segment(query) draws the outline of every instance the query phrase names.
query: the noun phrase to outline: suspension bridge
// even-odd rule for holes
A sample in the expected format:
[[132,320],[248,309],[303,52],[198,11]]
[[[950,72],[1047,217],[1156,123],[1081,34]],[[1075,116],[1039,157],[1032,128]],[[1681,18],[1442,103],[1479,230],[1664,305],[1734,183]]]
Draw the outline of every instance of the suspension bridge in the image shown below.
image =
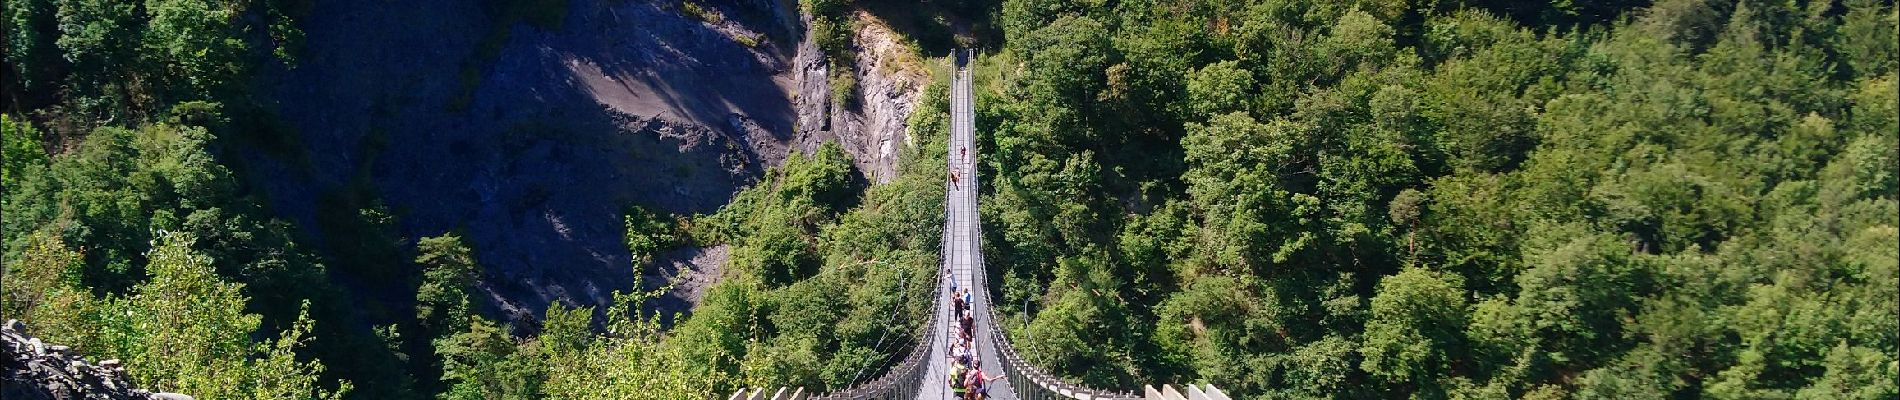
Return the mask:
[[967,346],[971,353],[969,368],[980,369],[990,375],[1003,377],[989,384],[988,399],[1009,400],[1079,399],[1084,400],[1229,400],[1229,396],[1211,385],[1144,385],[1139,391],[1095,389],[1074,384],[1042,371],[1023,359],[994,320],[981,250],[981,223],[977,208],[979,179],[975,166],[981,153],[976,145],[970,63],[975,52],[966,49],[957,51],[950,94],[950,135],[947,155],[945,220],[941,261],[946,275],[937,284],[933,320],[918,333],[908,355],[880,377],[839,391],[822,394],[805,393],[804,388],[742,389],[729,396],[728,400],[883,399],[946,400],[956,398],[948,381],[953,363],[950,350],[965,337],[952,300],[956,288],[974,288],[969,307],[973,321]]

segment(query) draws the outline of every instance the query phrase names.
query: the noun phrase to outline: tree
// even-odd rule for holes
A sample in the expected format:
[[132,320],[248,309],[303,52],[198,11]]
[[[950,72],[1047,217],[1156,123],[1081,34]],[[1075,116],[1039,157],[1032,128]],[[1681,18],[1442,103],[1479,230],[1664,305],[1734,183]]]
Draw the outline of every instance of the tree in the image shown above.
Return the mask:
[[676,245],[677,239],[673,222],[643,207],[632,207],[624,218],[626,233],[626,244],[633,258],[633,263],[636,267],[645,265],[653,260],[659,252]]
[[458,235],[451,233],[418,240],[416,262],[423,270],[423,280],[416,290],[417,318],[430,338],[445,335],[452,329],[468,325],[473,312],[469,291],[475,284],[479,267],[473,256],[472,252]]
[[1309,221],[1304,214],[1312,212],[1313,198],[1304,194],[1290,193],[1282,186],[1282,176],[1301,170],[1300,164],[1311,159],[1300,150],[1303,127],[1292,121],[1276,121],[1263,125],[1241,112],[1214,117],[1205,125],[1191,123],[1183,143],[1189,168],[1182,176],[1188,187],[1187,191],[1203,221],[1204,242],[1217,265],[1262,271],[1268,265],[1285,262],[1309,241],[1310,232],[1302,232],[1300,225]]
[[1896,67],[1895,57],[1900,56],[1900,46],[1893,41],[1884,39],[1894,36],[1897,28],[1892,5],[1872,0],[1853,0],[1846,2],[1847,15],[1843,16],[1843,22],[1833,39],[1832,46],[1840,51],[1847,67],[1858,77],[1865,79],[1893,73]]
[[27,121],[16,120],[10,115],[0,114],[0,151],[3,151],[4,164],[0,166],[0,199],[11,198],[6,194],[15,192],[29,171],[38,171],[47,164],[48,159],[43,147],[43,135]]
[[260,316],[243,312],[249,299],[240,293],[244,284],[225,282],[214,274],[211,259],[190,249],[196,238],[183,233],[162,233],[148,256],[149,280],[137,286],[128,298],[110,301],[108,314],[118,314],[124,317],[109,317],[103,354],[124,358],[136,381],[151,390],[181,392],[209,398],[335,398],[338,394],[315,386],[314,379],[324,368],[317,362],[295,362],[293,351],[311,329],[306,315],[275,341],[257,344],[251,336],[259,326]]
[[240,28],[236,22],[248,3],[222,0],[146,0],[143,8],[149,21],[144,32],[145,47],[156,51],[157,58],[165,64],[163,76],[181,80],[178,84],[186,99],[211,99],[215,92],[235,83],[244,72],[248,44],[240,37]]
[[[1264,389],[1274,384],[1266,367],[1276,360],[1271,354],[1287,350],[1288,344],[1277,334],[1283,327],[1276,294],[1258,287],[1259,281],[1251,277],[1206,276],[1184,285],[1182,290],[1173,293],[1157,307],[1156,316],[1160,325],[1156,330],[1156,344],[1189,366],[1194,376],[1238,388]],[[1302,379],[1295,377],[1305,383],[1317,383],[1320,378]],[[1295,374],[1315,372],[1309,369]]]
[[1376,295],[1371,300],[1371,318],[1367,321],[1361,352],[1365,358],[1360,367],[1388,385],[1427,387],[1454,372],[1454,364],[1462,358],[1463,336],[1468,317],[1462,284],[1455,275],[1449,275],[1414,266],[1380,281]]
[[465,321],[469,324],[465,330],[434,340],[436,356],[442,358],[442,380],[449,384],[437,398],[448,400],[533,399],[545,397],[540,387],[545,379],[547,361],[537,342],[519,342],[497,325],[485,319],[476,318]]
[[130,106],[124,103],[126,84],[139,84],[131,79],[135,76],[137,57],[143,24],[137,17],[137,4],[129,1],[111,0],[55,0],[57,7],[56,17],[59,35],[56,43],[73,69],[72,80],[81,104],[88,105],[88,111],[101,112],[108,116],[117,115],[118,107]]
[[1109,65],[1111,48],[1106,26],[1090,17],[1064,16],[1038,29],[1024,40],[1019,51],[1027,56],[1024,88],[1028,103],[1033,105],[1031,118],[1043,129],[1040,133],[1063,144],[1080,145],[1097,139],[1088,122],[1094,117],[1093,106],[1098,94],[1104,92],[1106,76],[1102,73]]
[[47,92],[57,83],[64,68],[64,61],[57,46],[57,8],[54,0],[6,0],[0,15],[7,22],[6,47],[4,56],[10,71],[20,82],[26,92]]
[[69,246],[86,249],[87,268],[79,274],[82,283],[98,293],[120,293],[141,279],[142,253],[150,244],[152,229],[178,230],[193,212],[232,205],[235,183],[228,170],[205,150],[212,137],[202,128],[155,125],[135,130],[108,127],[94,130],[77,150],[53,160],[42,176],[32,176],[19,193],[8,193],[10,211],[23,214],[9,214],[10,236],[43,226],[55,226]]
[[63,343],[83,351],[99,346],[99,326],[88,322],[98,314],[99,302],[79,283],[76,275],[83,267],[83,255],[71,249],[56,235],[41,230],[25,238],[26,244],[17,258],[8,261],[5,266],[4,275],[0,275],[0,290],[4,290],[4,295],[0,295],[0,313],[27,322],[39,337],[59,338]]
[[1224,61],[1209,65],[1193,73],[1187,82],[1187,92],[1191,103],[1190,108],[1196,115],[1210,117],[1235,112],[1244,112],[1250,110],[1248,94],[1255,92],[1254,81],[1249,71],[1240,69],[1235,61]]
[[[1795,399],[1851,398],[1856,399],[1890,398],[1900,394],[1900,389],[1893,380],[1884,378],[1892,376],[1897,372],[1890,357],[1872,349],[1839,344],[1828,352],[1825,373],[1810,385],[1795,393]],[[1888,362],[1883,367],[1882,361]]]
[[299,361],[297,352],[303,349],[314,333],[314,322],[309,315],[309,302],[304,302],[294,323],[276,339],[255,344],[250,369],[254,375],[248,389],[253,399],[260,400],[289,399],[311,399],[334,400],[342,399],[352,391],[354,385],[348,381],[338,382],[337,390],[331,391],[319,385],[319,380],[327,367],[318,361]]

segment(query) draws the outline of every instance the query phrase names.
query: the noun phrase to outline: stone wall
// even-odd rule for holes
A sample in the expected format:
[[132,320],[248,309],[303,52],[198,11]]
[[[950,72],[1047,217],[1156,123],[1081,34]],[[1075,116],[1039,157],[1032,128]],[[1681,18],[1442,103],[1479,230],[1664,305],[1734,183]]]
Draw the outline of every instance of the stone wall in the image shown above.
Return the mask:
[[92,363],[68,347],[46,343],[26,333],[26,325],[18,320],[8,320],[4,326],[0,326],[0,372],[0,398],[15,400],[118,399],[193,400],[190,396],[172,393],[153,393],[133,387],[124,369],[117,360],[105,360]]

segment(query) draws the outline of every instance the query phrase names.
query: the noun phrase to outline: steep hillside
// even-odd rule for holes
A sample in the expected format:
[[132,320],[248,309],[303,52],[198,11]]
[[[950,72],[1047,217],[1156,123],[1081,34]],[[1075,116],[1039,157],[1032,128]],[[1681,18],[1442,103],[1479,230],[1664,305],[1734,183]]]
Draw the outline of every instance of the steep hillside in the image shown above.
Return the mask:
[[[795,62],[811,58],[790,2],[700,2],[571,0],[557,16],[516,16],[510,9],[463,2],[394,2],[345,0],[319,3],[304,22],[307,38],[301,65],[274,73],[269,88],[285,123],[296,133],[295,151],[258,151],[246,157],[253,181],[269,193],[272,208],[329,242],[318,244],[336,253],[352,252],[336,238],[355,239],[375,224],[326,221],[362,217],[364,208],[396,224],[386,235],[398,240],[461,230],[486,267],[479,286],[507,314],[538,315],[550,300],[605,306],[613,290],[631,287],[635,271],[622,239],[621,214],[636,205],[677,213],[711,212],[795,149],[809,151],[824,141],[841,140],[863,170],[888,175],[908,111],[923,80],[911,74],[896,82],[870,75],[864,79],[869,96],[882,96],[868,112],[829,113],[829,93],[808,91],[813,85]],[[878,58],[868,57],[863,71],[879,76]],[[813,117],[840,121],[834,125],[794,123]],[[826,91],[821,70],[814,86]]]

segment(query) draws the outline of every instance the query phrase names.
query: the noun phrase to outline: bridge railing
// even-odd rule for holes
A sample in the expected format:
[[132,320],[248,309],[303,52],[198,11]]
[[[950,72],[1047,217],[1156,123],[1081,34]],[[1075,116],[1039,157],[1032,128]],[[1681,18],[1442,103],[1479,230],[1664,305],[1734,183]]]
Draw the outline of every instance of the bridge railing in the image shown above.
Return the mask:
[[[899,363],[891,368],[884,376],[831,393],[807,397],[801,397],[795,393],[790,397],[779,400],[820,399],[841,400],[896,399],[916,399],[923,387],[931,356],[934,329],[948,329],[940,314],[944,299],[949,294],[940,276],[934,267],[930,274],[932,281],[932,320],[918,327],[907,356]],[[946,265],[952,235],[949,231],[951,224],[946,223],[940,239],[938,267]],[[946,196],[953,192],[947,179],[943,182]],[[943,215],[946,222],[950,219],[947,197]]]
[[920,327],[917,338],[909,348],[907,356],[881,377],[851,386],[835,392],[815,395],[805,393],[803,388],[779,388],[768,396],[765,388],[741,389],[729,396],[728,400],[800,400],[815,399],[832,400],[915,399],[922,388],[931,352],[929,331],[938,324],[932,323]]
[[885,399],[915,399],[923,385],[930,351],[927,332],[922,333],[925,338],[920,345],[914,344],[908,356],[901,362],[892,368],[889,373],[877,379],[836,392],[811,397],[811,399],[854,400]]
[[[1006,376],[1018,399],[1029,400],[1060,399],[1103,400],[1138,400],[1144,397],[1132,391],[1114,391],[1091,388],[1065,381],[1036,367],[1019,354],[999,323],[999,318],[993,306],[988,308],[989,324],[982,328],[989,331],[988,336]],[[989,297],[985,274],[977,273],[978,287],[985,304],[994,304]],[[981,251],[975,256],[981,266]],[[980,226],[976,241],[981,242]]]

